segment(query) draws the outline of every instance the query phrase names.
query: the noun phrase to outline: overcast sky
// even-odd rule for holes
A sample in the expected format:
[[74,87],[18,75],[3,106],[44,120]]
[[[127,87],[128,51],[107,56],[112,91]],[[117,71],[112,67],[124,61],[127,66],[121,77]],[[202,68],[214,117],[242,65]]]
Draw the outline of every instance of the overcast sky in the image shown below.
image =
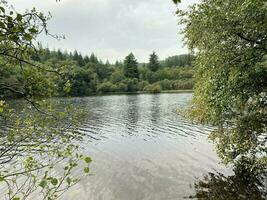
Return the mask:
[[[112,62],[123,59],[129,52],[133,52],[139,62],[147,62],[149,54],[153,51],[156,51],[161,59],[174,55],[188,52],[187,48],[183,46],[182,38],[175,14],[176,7],[171,0],[62,0],[56,3],[56,0],[10,0],[9,2],[14,6],[16,10],[21,11],[34,7],[38,10],[46,13],[51,12],[52,18],[48,24],[50,32],[61,35],[65,35],[66,39],[60,41],[47,37],[41,37],[40,39],[45,47],[54,48],[58,48],[71,51],[76,50],[80,52],[84,55],[93,52],[104,61],[108,59]],[[198,0],[183,0],[180,6],[184,7]]]

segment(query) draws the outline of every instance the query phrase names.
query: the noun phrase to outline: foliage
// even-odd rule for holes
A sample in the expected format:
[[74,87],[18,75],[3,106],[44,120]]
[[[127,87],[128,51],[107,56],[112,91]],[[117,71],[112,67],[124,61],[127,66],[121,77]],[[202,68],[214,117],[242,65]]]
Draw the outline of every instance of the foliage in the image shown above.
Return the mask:
[[[197,181],[194,186],[196,193],[195,195],[189,196],[189,199],[195,199],[218,200],[241,200],[245,199],[256,200],[264,200],[267,194],[266,188],[264,188],[264,182],[259,180],[258,178],[250,174],[237,174],[227,177],[220,173],[210,173],[202,179]],[[263,188],[265,194],[264,195],[260,188]]]
[[168,57],[163,63],[163,65],[167,67],[180,66],[186,67],[187,66],[191,66],[194,59],[194,56],[190,54],[181,54],[183,55],[179,55]]
[[110,79],[112,83],[117,83],[123,81],[125,78],[123,71],[124,70],[118,67],[116,68],[115,69],[111,75]]
[[[0,80],[2,84],[11,85],[19,92],[15,95],[14,92],[7,90],[0,90],[0,94],[10,98],[13,97],[18,98],[22,96],[21,94],[26,92],[25,91],[24,85],[33,85],[33,79],[42,77],[43,81],[38,80],[39,83],[43,82],[43,88],[47,91],[46,95],[39,94],[42,96],[86,96],[98,93],[113,92],[127,92],[142,91],[147,84],[146,83],[152,84],[157,82],[161,85],[163,90],[192,89],[194,84],[193,77],[194,72],[191,66],[182,66],[176,65],[168,67],[164,64],[160,64],[160,67],[155,72],[150,70],[149,63],[138,67],[137,69],[138,78],[130,78],[125,76],[125,65],[120,62],[116,62],[114,65],[108,63],[104,64],[92,53],[90,57],[86,56],[83,56],[76,51],[72,52],[62,51],[60,49],[52,51],[48,49],[43,49],[41,46],[38,50],[39,54],[31,55],[31,64],[37,65],[40,70],[39,75],[33,76],[29,72],[28,74],[29,78],[26,78],[24,72],[20,72],[20,64],[15,64],[11,65],[0,60],[3,66],[0,70]],[[169,86],[165,88],[163,80],[169,81]],[[175,64],[180,64],[179,58]],[[73,59],[75,54],[78,59]],[[33,69],[25,65],[25,68]],[[163,63],[170,58],[165,59],[167,60],[160,62]],[[31,80],[32,83],[25,83]],[[40,88],[40,91],[44,92],[45,91]],[[110,89],[106,87],[110,85]],[[35,87],[34,91],[37,91]]]
[[126,57],[124,61],[124,73],[127,78],[137,78],[138,80],[139,76],[138,70],[137,67],[137,63],[138,65],[137,61],[134,56],[133,53],[131,53],[127,56]]
[[138,85],[137,88],[138,86],[138,91],[143,91],[146,86],[150,84],[149,83],[148,81],[140,81],[139,83],[138,81]]
[[266,87],[267,81],[267,66],[266,62],[267,44],[267,6],[266,1],[258,0],[238,0],[234,1],[226,0],[206,0],[194,5],[187,11],[178,10],[178,14],[185,27],[184,31],[187,45],[196,52],[195,66],[196,74],[196,81],[193,105],[190,116],[199,121],[205,123],[211,123],[217,127],[212,133],[210,137],[217,143],[217,148],[219,155],[225,163],[233,162],[239,171],[244,171],[261,172],[266,171],[267,161],[266,149],[267,115],[266,105],[267,101]]
[[101,84],[97,87],[97,92],[115,92],[116,90],[116,86],[110,82],[105,82]]
[[154,51],[150,56],[149,60],[148,67],[151,71],[155,72],[160,68],[160,64],[158,58],[158,57]]
[[[42,112],[36,111],[35,107],[29,107],[27,103],[21,108],[13,109],[6,107],[1,118],[1,127],[12,127],[12,129],[1,133],[0,144],[1,151],[0,158],[0,163],[1,167],[0,174],[0,183],[2,188],[6,188],[3,192],[4,197],[8,199],[20,198],[22,199],[31,198],[38,194],[38,199],[55,199],[72,186],[78,182],[81,177],[72,173],[74,169],[79,167],[80,160],[84,160],[84,164],[80,165],[87,169],[90,163],[90,158],[84,156],[79,153],[79,146],[75,145],[72,141],[82,141],[83,135],[75,130],[83,114],[79,112],[75,112],[67,103],[61,102],[57,103],[53,99],[51,103],[47,100],[38,101],[39,108]],[[61,106],[59,111],[55,111]],[[56,168],[63,169],[58,171]]]
[[[36,192],[39,199],[54,199],[58,197],[70,187],[78,181],[79,177],[72,174],[73,169],[77,167],[81,160],[84,160],[84,172],[88,174],[88,169],[91,159],[79,154],[79,146],[75,146],[75,142],[80,141],[83,135],[77,133],[75,127],[78,126],[84,114],[71,108],[61,102],[60,105],[65,105],[59,109],[58,104],[54,101],[46,99],[57,94],[57,87],[61,85],[67,91],[69,86],[68,81],[61,77],[66,73],[66,67],[65,65],[52,68],[51,65],[43,65],[39,61],[39,49],[35,47],[37,43],[36,39],[37,35],[43,32],[49,35],[46,26],[48,18],[34,9],[27,11],[23,14],[15,12],[5,1],[0,1],[0,62],[1,66],[0,73],[0,120],[1,124],[0,141],[0,178],[1,194],[4,198],[11,199],[23,199],[32,198]],[[11,97],[19,97],[25,99],[25,106],[22,108],[18,108],[16,102],[7,100]],[[56,166],[64,168],[62,172],[55,173]],[[64,55],[57,52],[58,57],[64,60]]]
[[157,84],[159,83],[153,83],[155,84],[145,86],[143,90],[146,91],[148,91],[152,93],[159,93],[162,89],[161,85]]

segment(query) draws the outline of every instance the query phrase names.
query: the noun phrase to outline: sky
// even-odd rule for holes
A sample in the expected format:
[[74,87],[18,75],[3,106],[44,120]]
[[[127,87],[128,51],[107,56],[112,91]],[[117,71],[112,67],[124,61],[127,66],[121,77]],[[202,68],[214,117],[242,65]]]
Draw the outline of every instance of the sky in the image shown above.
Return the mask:
[[[169,56],[188,53],[188,49],[183,44],[181,30],[175,15],[176,7],[171,0],[61,0],[59,3],[54,0],[8,0],[14,6],[16,10],[20,12],[34,7],[45,14],[51,12],[52,18],[48,23],[48,29],[53,34],[64,35],[66,39],[59,41],[48,36],[41,36],[39,39],[42,43],[44,47],[48,47],[51,49],[58,49],[72,51],[76,50],[84,55],[89,55],[93,52],[103,61],[109,60],[111,62],[118,60],[122,60],[132,51],[139,62],[147,62],[150,54],[154,51],[159,55],[160,59],[164,59]],[[183,0],[179,7],[185,8],[198,0]]]

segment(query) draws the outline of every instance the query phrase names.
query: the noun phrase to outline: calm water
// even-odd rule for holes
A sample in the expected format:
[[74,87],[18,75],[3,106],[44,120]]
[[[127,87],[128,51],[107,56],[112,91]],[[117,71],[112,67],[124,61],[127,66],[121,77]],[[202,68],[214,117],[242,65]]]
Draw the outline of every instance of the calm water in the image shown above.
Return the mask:
[[232,170],[219,163],[219,159],[216,155],[213,144],[207,140],[207,136],[212,128],[192,124],[186,121],[176,113],[177,108],[185,108],[193,95],[189,93],[181,93],[179,94],[158,94],[100,96],[76,99],[74,103],[81,104],[90,111],[90,116],[86,122],[80,127],[80,131],[86,133],[87,137],[84,146],[84,151],[94,159],[90,169],[95,175],[84,178],[81,182],[72,188],[64,194],[63,199],[70,199],[91,200],[158,200],[180,199],[189,198],[196,195],[196,189],[193,185],[210,173],[220,174],[226,177],[233,175]]

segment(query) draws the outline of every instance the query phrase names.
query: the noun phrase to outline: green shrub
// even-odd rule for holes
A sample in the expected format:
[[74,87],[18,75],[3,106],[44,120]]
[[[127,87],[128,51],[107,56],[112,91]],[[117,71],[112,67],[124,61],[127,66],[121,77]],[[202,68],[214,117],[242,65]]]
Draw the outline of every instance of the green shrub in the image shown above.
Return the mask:
[[147,91],[153,93],[160,93],[162,89],[161,85],[160,85],[157,83],[153,84],[151,84],[146,86],[144,89],[144,91]]
[[121,83],[118,83],[115,85],[117,93],[118,92],[127,92],[128,87],[127,86],[125,83],[119,82]]
[[175,81],[173,85],[173,89],[176,90],[180,90],[193,89],[194,85],[194,81],[192,80],[178,80],[180,81]]
[[138,81],[138,85],[137,88],[138,86],[138,91],[143,91],[146,86],[150,84],[149,83],[148,81],[140,81],[139,83]]
[[101,83],[100,85],[98,85],[97,89],[97,93],[108,92],[112,92],[116,91],[116,86],[110,82],[105,82]]
[[127,85],[127,91],[130,92],[134,92],[138,90],[138,79],[135,78],[129,79],[130,78],[126,79],[122,82]]

